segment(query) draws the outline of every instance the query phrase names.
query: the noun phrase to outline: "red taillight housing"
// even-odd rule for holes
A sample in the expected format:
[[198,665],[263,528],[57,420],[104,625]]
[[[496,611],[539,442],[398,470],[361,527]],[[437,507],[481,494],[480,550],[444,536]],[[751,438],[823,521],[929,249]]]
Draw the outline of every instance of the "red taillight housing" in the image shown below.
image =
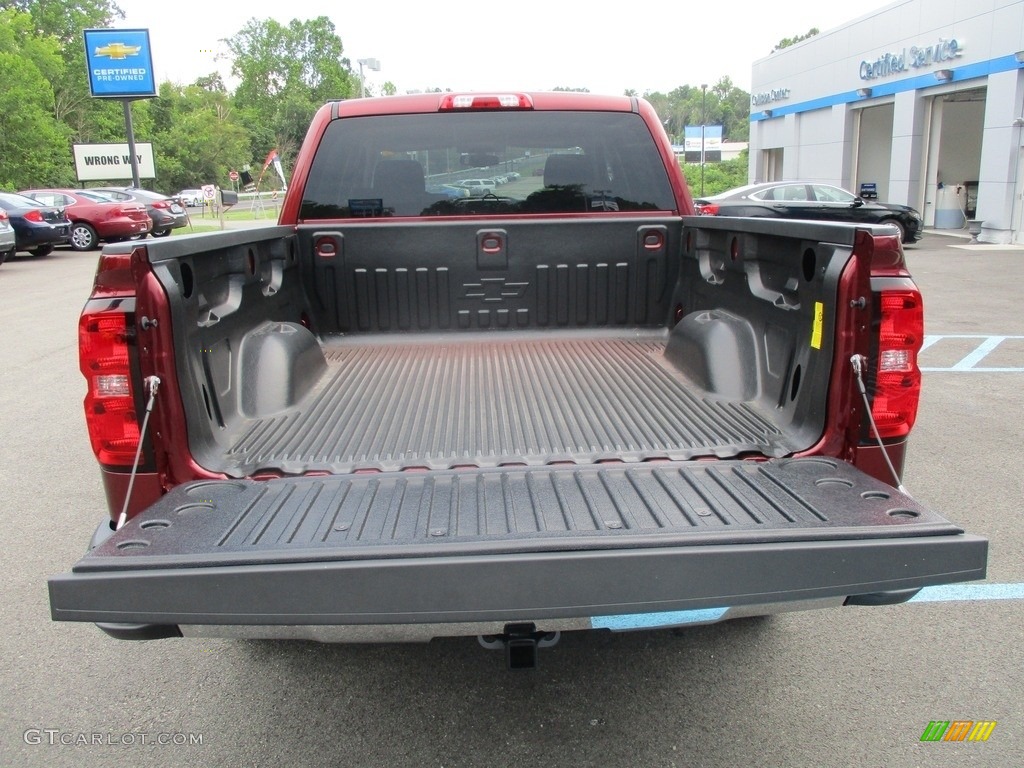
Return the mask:
[[79,320],[79,340],[80,368],[87,381],[88,388],[84,403],[88,430],[94,453],[103,466],[132,466],[139,443],[139,433],[130,362],[128,317],[123,310],[110,308],[91,313],[87,308]]
[[159,200],[152,203],[152,207],[160,209],[170,209],[172,201]]
[[37,209],[32,209],[24,214],[24,218],[28,221],[39,223],[43,222],[44,218],[41,212]]
[[908,435],[915,421],[921,392],[921,372],[918,366],[918,353],[922,347],[924,330],[923,305],[919,291],[910,289],[884,290],[879,294],[880,306],[879,341],[872,412],[879,438],[898,438]]
[[695,203],[695,207],[697,215],[718,215],[720,209],[719,205],[711,203]]

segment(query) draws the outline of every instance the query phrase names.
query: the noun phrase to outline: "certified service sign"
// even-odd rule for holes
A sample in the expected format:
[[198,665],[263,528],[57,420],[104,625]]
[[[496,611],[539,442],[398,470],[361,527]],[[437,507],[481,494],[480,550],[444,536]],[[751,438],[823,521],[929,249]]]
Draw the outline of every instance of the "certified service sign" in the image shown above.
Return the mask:
[[148,29],[86,29],[84,33],[86,60],[92,97],[113,98],[143,98],[157,96]]

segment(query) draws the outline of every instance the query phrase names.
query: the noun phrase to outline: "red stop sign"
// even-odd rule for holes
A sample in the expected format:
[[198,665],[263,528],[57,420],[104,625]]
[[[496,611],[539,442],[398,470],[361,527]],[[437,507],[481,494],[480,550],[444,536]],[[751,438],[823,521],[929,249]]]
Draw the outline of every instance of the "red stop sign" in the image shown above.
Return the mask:
[[233,181],[238,180],[239,178],[239,172],[233,170],[229,172],[229,178]]

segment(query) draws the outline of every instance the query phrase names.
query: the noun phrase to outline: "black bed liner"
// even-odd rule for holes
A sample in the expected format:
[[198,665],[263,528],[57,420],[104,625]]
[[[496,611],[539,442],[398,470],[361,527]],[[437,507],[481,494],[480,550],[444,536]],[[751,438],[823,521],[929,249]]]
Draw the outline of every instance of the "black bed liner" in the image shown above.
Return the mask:
[[344,476],[198,482],[176,488],[84,557],[71,572],[50,580],[51,606],[55,619],[120,622],[195,623],[359,623],[490,620],[521,616],[589,616],[620,612],[734,605],[902,590],[984,577],[986,545],[906,496],[837,460],[809,458],[763,461],[726,461],[364,474]]
[[541,465],[559,461],[587,463],[613,459],[633,462],[655,458],[682,460],[700,456],[732,457],[750,451],[778,458],[798,448],[751,403],[706,397],[665,360],[668,331],[602,331],[567,334],[530,333],[481,336],[429,336],[413,341],[368,336],[326,341],[323,349],[330,369],[321,386],[296,408],[265,418],[252,420],[224,457],[224,465],[211,467],[242,477],[265,468],[294,473],[316,470],[344,473],[367,468],[389,471],[411,467],[443,469],[466,464],[483,467],[514,463]]

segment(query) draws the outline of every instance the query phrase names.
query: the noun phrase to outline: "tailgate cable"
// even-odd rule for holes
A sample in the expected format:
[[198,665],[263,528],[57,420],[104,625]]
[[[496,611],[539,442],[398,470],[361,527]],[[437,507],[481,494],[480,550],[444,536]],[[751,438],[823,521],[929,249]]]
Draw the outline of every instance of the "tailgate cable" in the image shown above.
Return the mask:
[[127,512],[135,479],[141,458],[141,454],[150,417],[161,381],[157,375],[145,377],[144,384],[149,394],[149,398],[146,405],[144,417],[140,431],[139,441],[126,492],[122,509],[116,524],[115,530],[119,530],[127,520]]
[[886,448],[879,434],[872,412],[863,378],[863,374],[867,361],[865,355],[854,354],[850,359],[856,378],[858,387],[865,406],[865,411],[876,439],[886,463],[895,481],[896,488],[901,492],[909,496],[911,495],[904,486],[891,461]]

